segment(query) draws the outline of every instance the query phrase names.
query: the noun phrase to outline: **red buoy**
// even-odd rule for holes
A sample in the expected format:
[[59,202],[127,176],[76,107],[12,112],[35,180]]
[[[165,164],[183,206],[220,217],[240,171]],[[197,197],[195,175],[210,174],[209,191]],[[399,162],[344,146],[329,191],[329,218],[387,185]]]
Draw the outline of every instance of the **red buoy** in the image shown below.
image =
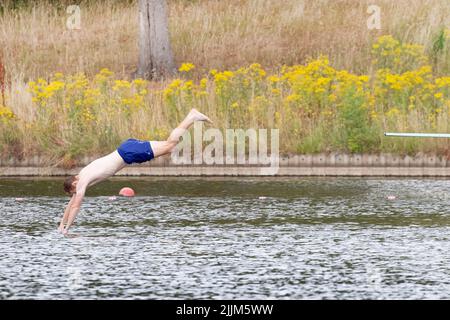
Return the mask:
[[134,190],[128,187],[126,187],[122,188],[119,192],[119,195],[127,197],[131,197],[135,196],[135,194]]

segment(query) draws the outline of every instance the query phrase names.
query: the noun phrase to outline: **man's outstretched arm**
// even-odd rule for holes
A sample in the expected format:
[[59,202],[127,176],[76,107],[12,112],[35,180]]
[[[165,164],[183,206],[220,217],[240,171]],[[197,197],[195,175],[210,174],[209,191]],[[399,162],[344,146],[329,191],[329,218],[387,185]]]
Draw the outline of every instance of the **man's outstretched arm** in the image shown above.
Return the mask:
[[79,211],[84,197],[85,191],[84,187],[83,189],[77,190],[77,192],[73,197],[72,202],[70,207],[66,225],[63,231],[63,233],[65,236],[73,223]]
[[74,199],[75,197],[75,193],[71,198],[65,210],[59,226],[58,231],[62,233],[64,229],[65,224],[67,223],[70,211]]

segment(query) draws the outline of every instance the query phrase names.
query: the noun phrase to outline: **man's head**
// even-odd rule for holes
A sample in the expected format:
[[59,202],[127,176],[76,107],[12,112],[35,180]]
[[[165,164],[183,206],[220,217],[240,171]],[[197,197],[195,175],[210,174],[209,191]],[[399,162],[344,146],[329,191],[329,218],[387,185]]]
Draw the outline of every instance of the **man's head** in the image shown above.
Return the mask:
[[64,182],[64,191],[67,193],[72,195],[73,194],[76,192],[76,186],[78,182],[78,176],[69,176]]

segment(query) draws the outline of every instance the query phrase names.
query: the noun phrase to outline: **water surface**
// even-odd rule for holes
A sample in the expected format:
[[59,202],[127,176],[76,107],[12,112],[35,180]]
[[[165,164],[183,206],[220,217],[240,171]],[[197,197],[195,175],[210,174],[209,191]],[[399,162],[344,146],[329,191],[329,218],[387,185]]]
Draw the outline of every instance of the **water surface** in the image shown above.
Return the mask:
[[[68,199],[62,192],[62,179],[36,179],[2,178],[0,182],[0,299],[110,299],[114,298],[139,299],[375,299],[450,298],[450,216],[449,181],[430,179],[291,178],[114,178],[89,190],[71,237],[66,238],[57,233],[56,229]],[[110,199],[123,186],[134,187],[138,197]]]

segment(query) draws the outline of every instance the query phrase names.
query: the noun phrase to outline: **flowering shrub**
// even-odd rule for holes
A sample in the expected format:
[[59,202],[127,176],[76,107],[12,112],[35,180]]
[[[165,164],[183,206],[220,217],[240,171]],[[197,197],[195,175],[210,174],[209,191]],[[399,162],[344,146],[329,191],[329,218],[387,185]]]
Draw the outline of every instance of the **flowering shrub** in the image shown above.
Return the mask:
[[[383,138],[383,131],[447,131],[450,118],[450,76],[435,77],[423,47],[415,44],[403,44],[391,36],[382,36],[373,44],[372,55],[373,72],[364,76],[333,68],[327,57],[322,56],[303,65],[284,66],[271,73],[257,63],[234,70],[211,70],[200,79],[190,77],[190,71],[196,67],[190,63],[183,63],[179,69],[180,77],[163,84],[155,84],[138,78],[132,81],[116,79],[111,71],[104,69],[90,79],[83,74],[71,75],[56,74],[49,79],[39,79],[28,84],[35,112],[33,119],[26,127],[34,131],[38,145],[45,150],[50,150],[60,157],[73,157],[86,152],[97,153],[112,149],[123,139],[132,136],[148,139],[165,139],[170,131],[193,106],[209,114],[220,128],[246,128],[250,127],[279,128],[282,151],[295,153],[336,151],[355,152],[415,152],[426,149],[430,145],[413,139],[407,140]],[[0,106],[0,125],[4,128],[7,122],[25,121],[16,117],[8,107]],[[55,144],[61,147],[55,151],[48,146]]]

